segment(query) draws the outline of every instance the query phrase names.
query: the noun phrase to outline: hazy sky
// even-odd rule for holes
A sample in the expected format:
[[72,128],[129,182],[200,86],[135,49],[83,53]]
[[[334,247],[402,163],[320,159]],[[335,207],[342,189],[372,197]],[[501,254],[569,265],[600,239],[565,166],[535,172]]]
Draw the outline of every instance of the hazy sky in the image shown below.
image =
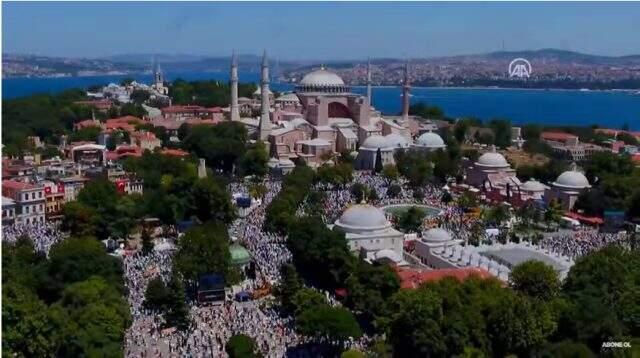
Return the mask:
[[228,55],[234,47],[241,52],[259,54],[265,47],[272,55],[285,59],[339,59],[373,57],[422,57],[487,52],[501,49],[503,41],[507,50],[537,49],[550,47],[606,55],[640,54],[640,3],[366,3],[291,3],[158,3],[148,2],[126,3],[85,3],[79,2],[57,3],[4,3],[2,7],[2,50],[6,53],[30,53],[55,56],[96,57],[127,53],[154,53],[216,55]]

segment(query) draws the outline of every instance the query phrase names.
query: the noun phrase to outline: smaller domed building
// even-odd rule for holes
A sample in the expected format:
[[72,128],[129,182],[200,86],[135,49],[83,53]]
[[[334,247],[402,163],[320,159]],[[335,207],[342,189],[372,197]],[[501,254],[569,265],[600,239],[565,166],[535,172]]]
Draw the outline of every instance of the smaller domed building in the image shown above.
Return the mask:
[[519,189],[521,197],[524,200],[531,199],[536,200],[540,200],[544,198],[545,192],[549,187],[540,182],[535,179],[530,179],[520,186]]
[[[351,251],[363,252],[367,257],[371,257],[377,259],[384,257],[391,259],[401,258],[403,253],[404,234],[394,228],[381,209],[368,204],[357,204],[348,208],[334,224],[331,228],[340,230],[344,232],[348,244]],[[393,251],[397,255],[391,255],[389,250]]]
[[418,137],[415,142],[413,146],[415,148],[424,150],[429,151],[433,151],[447,147],[443,139],[437,134],[433,132],[425,132]]
[[489,152],[483,154],[470,166],[466,169],[467,183],[478,188],[482,188],[485,192],[494,191],[500,191],[503,195],[507,196],[508,192],[521,185],[520,181],[516,176],[516,171],[512,168],[503,155],[497,152],[495,146],[492,146]]
[[550,188],[545,192],[545,201],[548,203],[555,199],[556,200],[561,203],[564,210],[571,210],[581,193],[592,188],[588,180],[582,172],[578,171],[575,163],[573,163],[570,170],[566,171],[559,175],[555,182],[552,183]]

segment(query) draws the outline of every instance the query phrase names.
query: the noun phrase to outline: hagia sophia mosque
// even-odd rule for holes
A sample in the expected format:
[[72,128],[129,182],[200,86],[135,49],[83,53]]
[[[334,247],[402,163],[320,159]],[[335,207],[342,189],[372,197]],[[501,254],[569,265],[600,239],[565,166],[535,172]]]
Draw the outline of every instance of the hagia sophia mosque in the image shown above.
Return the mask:
[[[268,145],[271,158],[268,164],[272,171],[285,174],[294,168],[294,160],[301,161],[312,167],[329,163],[332,154],[348,152],[355,158],[354,167],[360,170],[373,170],[379,158],[383,165],[394,164],[394,153],[399,150],[433,151],[446,149],[446,144],[437,132],[438,127],[429,121],[419,121],[409,115],[410,77],[405,64],[402,91],[402,114],[398,116],[384,116],[371,105],[371,68],[367,65],[367,94],[363,96],[352,92],[339,75],[322,67],[305,75],[298,83],[293,93],[285,93],[275,98],[269,88],[269,68],[265,51],[262,62],[260,87],[254,94],[255,104],[259,99],[260,114],[258,118],[245,117],[238,100],[238,71],[237,56],[233,56],[231,67],[231,104],[228,111],[231,120],[242,122],[256,138]],[[535,258],[550,264],[563,276],[573,263],[569,258],[561,257],[529,244],[495,244],[477,247],[466,246],[443,229],[436,228],[427,231],[415,242],[415,257],[421,264],[433,268],[480,267],[505,280],[511,267],[526,259]],[[466,184],[482,191],[487,199],[514,203],[530,200],[545,201],[558,200],[566,211],[571,209],[581,192],[590,188],[588,180],[575,166],[563,173],[549,187],[533,179],[523,183],[516,177],[516,172],[504,157],[492,147],[475,161],[463,162]],[[351,250],[363,254],[370,260],[390,261],[398,265],[407,265],[406,256],[403,247],[406,235],[393,228],[388,213],[367,203],[350,206],[332,226],[344,231]]]

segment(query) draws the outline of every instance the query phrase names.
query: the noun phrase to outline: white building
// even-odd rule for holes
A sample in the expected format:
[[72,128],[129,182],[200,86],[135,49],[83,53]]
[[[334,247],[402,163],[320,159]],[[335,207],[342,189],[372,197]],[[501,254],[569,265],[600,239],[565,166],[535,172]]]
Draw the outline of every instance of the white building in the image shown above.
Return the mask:
[[367,204],[359,204],[349,207],[335,223],[333,229],[338,229],[344,231],[348,244],[351,251],[364,252],[366,256],[377,260],[378,259],[402,260],[404,238],[404,234],[393,228],[391,223],[387,219],[382,210]]
[[570,258],[552,252],[547,249],[527,243],[509,243],[505,244],[495,243],[490,245],[470,246],[462,246],[460,240],[454,240],[446,230],[437,228],[426,231],[421,239],[415,243],[415,255],[421,263],[432,268],[443,269],[474,267],[485,269],[501,280],[506,282],[513,267],[529,260],[538,260],[552,267],[558,274],[560,278],[564,278],[574,263]]
[[570,210],[572,209],[580,194],[584,191],[588,190],[592,187],[584,174],[578,171],[574,162],[570,170],[566,171],[559,175],[555,182],[553,182],[551,188],[546,191],[545,196],[545,201],[548,203],[555,199],[561,203],[564,210]]

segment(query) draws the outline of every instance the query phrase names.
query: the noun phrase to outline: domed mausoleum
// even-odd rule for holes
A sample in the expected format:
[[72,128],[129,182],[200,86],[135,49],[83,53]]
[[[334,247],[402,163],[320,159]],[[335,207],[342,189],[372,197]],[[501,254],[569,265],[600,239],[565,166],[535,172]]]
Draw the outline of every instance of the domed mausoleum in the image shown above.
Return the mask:
[[569,170],[559,175],[555,182],[551,183],[551,188],[546,191],[545,200],[548,203],[555,199],[560,202],[564,210],[571,210],[576,202],[579,195],[584,191],[589,190],[591,186],[588,180],[582,172],[578,171],[576,164],[574,162]]
[[530,198],[536,200],[543,199],[545,192],[549,187],[540,182],[535,179],[530,179],[519,187],[520,193],[523,199],[527,199]]
[[[384,250],[390,250],[396,253],[397,257],[402,257],[404,234],[394,229],[382,210],[371,205],[367,204],[358,204],[352,206],[345,210],[339,219],[334,222],[333,229],[338,229],[344,232],[349,246],[352,251],[364,252],[369,257],[376,259],[375,253]],[[384,251],[388,254],[390,251]]]
[[467,183],[483,190],[486,192],[493,191],[500,191],[501,194],[506,196],[509,192],[522,185],[522,184],[516,176],[516,171],[512,168],[503,155],[497,152],[495,146],[492,146],[489,151],[483,154],[472,164],[466,167]]
[[432,132],[425,132],[418,137],[414,146],[416,148],[423,149],[428,151],[432,151],[445,148],[446,146],[443,139],[436,133]]

